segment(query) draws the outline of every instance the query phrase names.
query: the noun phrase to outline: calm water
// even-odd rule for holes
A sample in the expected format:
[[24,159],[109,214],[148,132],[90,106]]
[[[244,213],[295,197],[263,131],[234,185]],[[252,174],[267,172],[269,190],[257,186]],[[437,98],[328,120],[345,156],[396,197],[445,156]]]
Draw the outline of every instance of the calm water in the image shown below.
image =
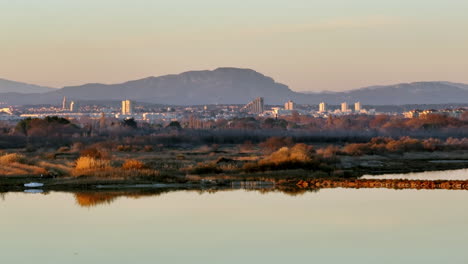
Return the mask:
[[231,263],[441,263],[468,263],[468,191],[432,190],[344,189],[325,189],[293,196],[278,192],[265,193],[241,190],[204,193],[183,191],[164,193],[157,195],[108,192],[104,193],[51,193],[47,194],[7,193],[0,202],[0,263]]

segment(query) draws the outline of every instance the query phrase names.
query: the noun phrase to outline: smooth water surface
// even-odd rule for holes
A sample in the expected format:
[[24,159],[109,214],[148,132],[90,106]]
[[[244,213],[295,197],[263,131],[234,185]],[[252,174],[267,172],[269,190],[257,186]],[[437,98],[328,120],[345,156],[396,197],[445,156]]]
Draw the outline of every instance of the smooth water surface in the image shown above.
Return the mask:
[[468,191],[431,190],[347,189],[324,189],[317,192],[308,192],[294,196],[278,192],[267,192],[238,190],[214,192],[177,191],[155,195],[132,195],[120,196],[116,193],[83,193],[79,194],[55,192],[38,194],[24,193],[7,193],[0,202],[0,263],[33,263],[37,264],[74,263],[419,263],[468,263]]

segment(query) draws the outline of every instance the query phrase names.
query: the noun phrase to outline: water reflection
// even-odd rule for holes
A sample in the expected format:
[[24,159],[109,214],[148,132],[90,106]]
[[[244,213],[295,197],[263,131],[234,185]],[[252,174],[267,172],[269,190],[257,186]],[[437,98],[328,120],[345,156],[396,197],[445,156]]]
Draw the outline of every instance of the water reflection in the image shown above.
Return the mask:
[[317,190],[296,188],[294,193],[277,189],[239,190],[226,189],[190,190],[171,189],[135,190],[108,190],[69,192],[46,192],[42,194],[29,194],[21,191],[5,194],[6,200],[0,203],[0,249],[0,263],[74,264],[89,263],[225,263],[229,264],[248,263],[351,263],[361,264],[374,263],[466,263],[468,255],[465,249],[468,238],[468,228],[467,191],[439,190],[411,190],[338,188]]
[[[309,180],[285,186],[276,186],[262,182],[240,182],[234,183],[229,187],[223,187],[208,185],[200,187],[174,187],[168,188],[141,186],[114,186],[110,185],[91,190],[69,191],[74,197],[76,205],[89,208],[101,205],[103,206],[111,204],[120,198],[125,198],[138,199],[148,197],[155,197],[174,192],[179,192],[203,194],[212,194],[220,192],[232,192],[240,189],[246,192],[254,192],[259,194],[280,193],[285,194],[292,197],[317,192],[322,189],[373,189],[377,188],[386,189],[399,189],[431,190],[442,189],[454,191],[464,191],[468,190],[468,169],[461,170],[402,174],[372,176],[365,176],[360,179],[338,179],[334,180],[322,179]],[[45,189],[26,189],[23,193],[43,195],[47,195],[52,191]],[[4,200],[8,192],[0,192],[0,199]]]
[[[148,197],[157,197],[172,192],[180,192],[204,194],[212,194],[220,192],[227,192],[239,190],[240,189],[218,189],[200,190],[202,189],[194,190],[166,189],[158,189],[156,190],[143,190],[139,191],[135,190],[127,191],[99,191],[77,192],[73,193],[75,197],[76,204],[82,207],[92,207],[100,205],[108,205],[114,202],[119,198],[125,198],[138,199]],[[255,192],[260,194],[264,194],[278,192],[292,196],[302,195],[307,192],[317,192],[319,189],[305,189],[293,188],[290,190],[284,190],[267,188],[269,189],[243,189],[247,192]]]

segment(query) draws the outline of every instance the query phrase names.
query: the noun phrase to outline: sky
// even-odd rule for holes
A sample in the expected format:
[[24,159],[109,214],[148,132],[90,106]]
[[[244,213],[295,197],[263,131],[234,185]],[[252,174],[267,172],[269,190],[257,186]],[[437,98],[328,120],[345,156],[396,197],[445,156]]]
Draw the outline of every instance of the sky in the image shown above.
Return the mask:
[[468,1],[462,0],[225,0],[0,0],[0,78],[55,87],[97,82],[106,83],[117,83],[140,78],[222,67],[250,68],[269,76],[297,91],[347,90],[372,85],[419,81],[448,81],[468,83]]

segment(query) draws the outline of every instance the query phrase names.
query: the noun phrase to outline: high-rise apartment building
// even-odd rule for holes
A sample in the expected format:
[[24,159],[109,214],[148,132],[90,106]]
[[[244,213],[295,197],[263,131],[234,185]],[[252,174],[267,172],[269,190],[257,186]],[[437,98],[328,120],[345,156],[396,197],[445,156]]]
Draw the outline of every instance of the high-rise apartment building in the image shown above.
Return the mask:
[[264,101],[263,97],[259,97],[250,102],[241,109],[242,110],[252,113],[257,114],[263,113],[264,111]]
[[285,105],[285,110],[294,110],[294,102],[290,100],[286,102]]
[[319,112],[320,112],[322,113],[327,111],[326,103],[325,102],[321,102],[319,105]]
[[70,104],[70,109],[69,107],[70,112],[74,112],[76,109],[76,105],[74,101],[71,101]]
[[362,106],[360,102],[356,102],[354,105],[354,108],[355,112],[360,112],[362,110]]
[[62,110],[67,110],[68,109],[67,102],[67,98],[68,97],[64,96],[62,102]]
[[125,100],[123,101],[122,102],[122,115],[131,115],[133,113],[132,102],[129,100]]
[[344,103],[341,103],[341,112],[348,112],[349,111],[348,104],[346,102],[342,102]]

